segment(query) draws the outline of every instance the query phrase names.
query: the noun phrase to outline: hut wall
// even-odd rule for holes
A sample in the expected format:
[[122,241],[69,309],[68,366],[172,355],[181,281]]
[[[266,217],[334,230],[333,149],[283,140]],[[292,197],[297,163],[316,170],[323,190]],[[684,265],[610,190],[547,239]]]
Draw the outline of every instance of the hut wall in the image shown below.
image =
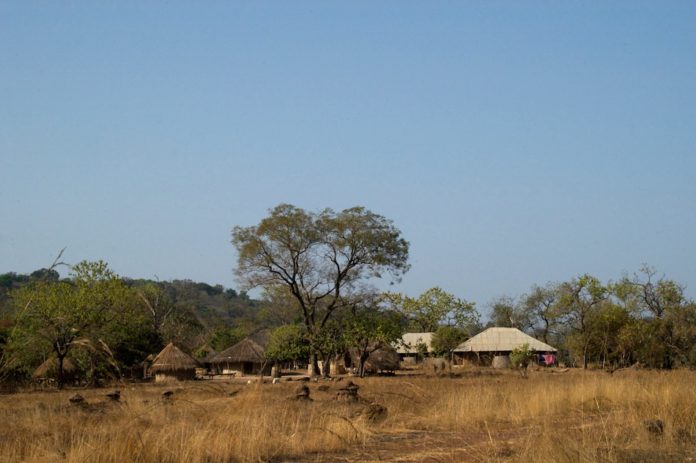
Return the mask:
[[491,365],[492,367],[497,369],[510,368],[510,357],[507,355],[495,355],[492,360],[492,364]]
[[155,383],[176,381],[190,380],[195,379],[195,370],[180,370],[176,371],[159,371],[155,373]]
[[454,363],[460,365],[464,365],[468,364],[480,366],[491,366],[493,358],[495,354],[490,352],[460,352],[454,354]]
[[223,374],[235,375],[236,376],[257,375],[261,374],[263,367],[263,375],[267,376],[271,374],[272,364],[268,363],[265,366],[259,363],[245,362],[227,362],[229,363],[218,364],[218,369]]
[[[338,359],[331,359],[329,371],[330,375],[342,375],[347,373],[347,370],[342,360],[343,359],[336,360]],[[324,367],[320,364],[320,370]]]

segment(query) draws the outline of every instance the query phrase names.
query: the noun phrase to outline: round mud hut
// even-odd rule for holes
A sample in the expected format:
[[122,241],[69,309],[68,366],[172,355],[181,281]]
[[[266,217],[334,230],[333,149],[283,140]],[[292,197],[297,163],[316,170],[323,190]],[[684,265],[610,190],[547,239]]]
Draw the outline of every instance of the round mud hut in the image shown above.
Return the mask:
[[177,381],[194,379],[196,375],[196,369],[201,367],[198,361],[178,348],[173,343],[169,343],[154,359],[151,366],[150,371],[155,378],[155,382]]

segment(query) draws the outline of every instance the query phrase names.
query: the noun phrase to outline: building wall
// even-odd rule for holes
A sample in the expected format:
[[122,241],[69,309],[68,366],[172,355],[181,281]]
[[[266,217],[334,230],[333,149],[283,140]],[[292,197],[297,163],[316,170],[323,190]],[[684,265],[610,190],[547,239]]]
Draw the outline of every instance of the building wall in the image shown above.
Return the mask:
[[195,370],[181,370],[170,372],[155,372],[155,383],[178,381],[189,380],[195,379]]
[[250,376],[259,375],[263,369],[263,375],[270,375],[272,366],[270,362],[267,363],[264,368],[263,364],[250,362],[228,362],[224,363],[220,363],[216,364],[216,370],[221,374],[229,374],[237,376]]

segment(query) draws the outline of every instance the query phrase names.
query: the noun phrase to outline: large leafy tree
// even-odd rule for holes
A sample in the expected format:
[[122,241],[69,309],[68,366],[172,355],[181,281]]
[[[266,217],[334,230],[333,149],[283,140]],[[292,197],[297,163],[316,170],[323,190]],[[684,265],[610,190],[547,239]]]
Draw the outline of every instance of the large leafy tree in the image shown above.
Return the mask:
[[386,293],[385,298],[393,308],[403,314],[410,324],[410,328],[425,332],[435,332],[440,325],[455,326],[468,332],[478,325],[479,315],[475,308],[475,303],[458,298],[438,287],[434,287],[429,289],[416,298],[398,293]]
[[278,286],[264,291],[262,298],[261,306],[257,313],[257,319],[259,323],[264,326],[280,326],[301,323],[300,309],[297,301],[290,292],[287,286]]
[[593,356],[595,361],[600,362],[603,367],[614,366],[618,365],[621,361],[621,353],[619,348],[620,340],[619,336],[623,327],[629,323],[630,319],[630,314],[625,308],[608,300],[601,303],[596,310],[592,312],[588,320],[590,344],[588,350]]
[[242,340],[249,335],[250,331],[238,326],[231,327],[227,326],[219,326],[214,329],[208,334],[207,343],[214,349],[219,352],[232,346]]
[[518,304],[512,297],[506,296],[502,296],[493,300],[490,305],[491,310],[490,317],[493,326],[502,327],[512,327],[524,330],[532,327],[532,320],[529,313],[525,309],[524,304]]
[[[150,282],[135,288],[139,300],[145,309],[144,313],[151,328],[163,343],[174,342],[191,350],[200,339],[199,338],[203,331],[203,326],[189,303],[175,303],[162,284]],[[195,290],[195,294],[201,291],[207,292],[214,291],[221,295],[223,289],[201,284],[202,289]],[[193,287],[193,283],[185,286]]]
[[344,323],[344,333],[345,345],[357,353],[358,363],[358,373],[360,377],[364,376],[366,362],[372,353],[378,350],[388,348],[401,339],[404,331],[403,317],[399,313],[392,310],[383,310],[371,304],[359,304],[353,308]]
[[81,352],[89,360],[91,370],[95,369],[95,361],[102,359],[116,366],[112,348],[119,346],[127,338],[138,333],[140,319],[133,295],[119,277],[110,270],[104,261],[90,262],[84,261],[72,267],[71,279],[60,281],[41,280],[17,290],[13,295],[17,310],[15,325],[10,342],[16,361],[21,362],[21,357],[27,353],[53,354],[57,360],[59,388],[64,384],[64,362],[66,357]]
[[556,304],[559,297],[559,288],[557,284],[549,283],[544,286],[533,286],[528,294],[524,295],[521,300],[521,310],[525,313],[531,328],[537,336],[539,336],[546,343],[550,343],[550,337],[556,333],[558,323],[559,315]]
[[391,221],[362,207],[355,207],[338,212],[328,209],[315,213],[287,204],[281,204],[270,211],[269,215],[254,226],[246,227],[236,226],[232,232],[232,242],[238,252],[237,276],[246,288],[261,287],[269,291],[283,286],[295,300],[313,353],[317,353],[322,332],[336,312],[346,307],[349,298],[362,290],[362,284],[387,274],[397,281],[408,269],[408,243]]
[[615,293],[629,305],[638,310],[641,314],[659,319],[664,317],[670,311],[676,311],[684,302],[683,288],[672,280],[661,277],[656,277],[657,273],[655,269],[647,265],[643,265],[640,270],[632,278],[624,277],[615,287]]
[[441,356],[447,355],[452,361],[454,356],[454,350],[463,342],[468,338],[467,333],[458,327],[450,326],[440,326],[433,335],[432,340],[432,348],[435,354]]
[[[693,334],[689,334],[689,329],[693,324],[692,305],[684,295],[684,288],[674,281],[663,277],[657,277],[657,270],[645,264],[632,278],[625,277],[612,287],[617,298],[637,315],[643,317],[650,329],[650,338],[656,339],[662,353],[661,361],[654,365],[664,368],[671,368],[677,364],[688,363],[694,340]],[[654,362],[654,355],[651,360]]]
[[558,309],[569,331],[568,340],[569,346],[582,360],[583,368],[587,368],[590,345],[593,340],[593,328],[591,321],[600,306],[608,297],[608,289],[596,278],[588,274],[584,274],[560,285],[559,290]]
[[295,324],[290,325],[284,325],[277,328],[272,331],[265,353],[266,357],[270,360],[277,363],[296,361],[307,356],[309,347],[307,341],[303,326]]

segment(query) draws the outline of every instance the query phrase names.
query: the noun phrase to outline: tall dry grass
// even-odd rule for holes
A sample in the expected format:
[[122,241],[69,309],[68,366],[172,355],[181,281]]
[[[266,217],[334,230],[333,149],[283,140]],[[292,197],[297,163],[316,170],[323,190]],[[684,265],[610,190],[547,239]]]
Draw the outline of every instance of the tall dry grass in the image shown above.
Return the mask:
[[[296,383],[249,385],[195,382],[174,386],[174,396],[169,402],[160,397],[165,387],[146,385],[122,388],[122,403],[107,403],[104,390],[78,391],[87,399],[88,407],[70,405],[67,398],[77,391],[24,393],[0,397],[0,461],[87,462],[242,462],[299,460],[320,453],[313,461],[331,461],[331,452],[339,452],[343,459],[355,452],[355,461],[362,461],[358,449],[385,446],[384,436],[404,437],[393,450],[395,460],[399,451],[412,456],[437,454],[441,461],[661,461],[683,461],[696,455],[696,374],[688,371],[661,372],[625,371],[614,373],[571,371],[559,374],[533,372],[527,380],[512,372],[466,369],[457,378],[417,377],[371,378],[359,380],[361,397],[385,405],[390,413],[384,422],[373,424],[356,415],[362,406],[334,401],[336,383],[327,391],[318,390],[321,383],[309,385],[314,399],[310,404],[290,400]],[[644,421],[656,419],[664,421],[664,434],[656,435],[646,431]]]

